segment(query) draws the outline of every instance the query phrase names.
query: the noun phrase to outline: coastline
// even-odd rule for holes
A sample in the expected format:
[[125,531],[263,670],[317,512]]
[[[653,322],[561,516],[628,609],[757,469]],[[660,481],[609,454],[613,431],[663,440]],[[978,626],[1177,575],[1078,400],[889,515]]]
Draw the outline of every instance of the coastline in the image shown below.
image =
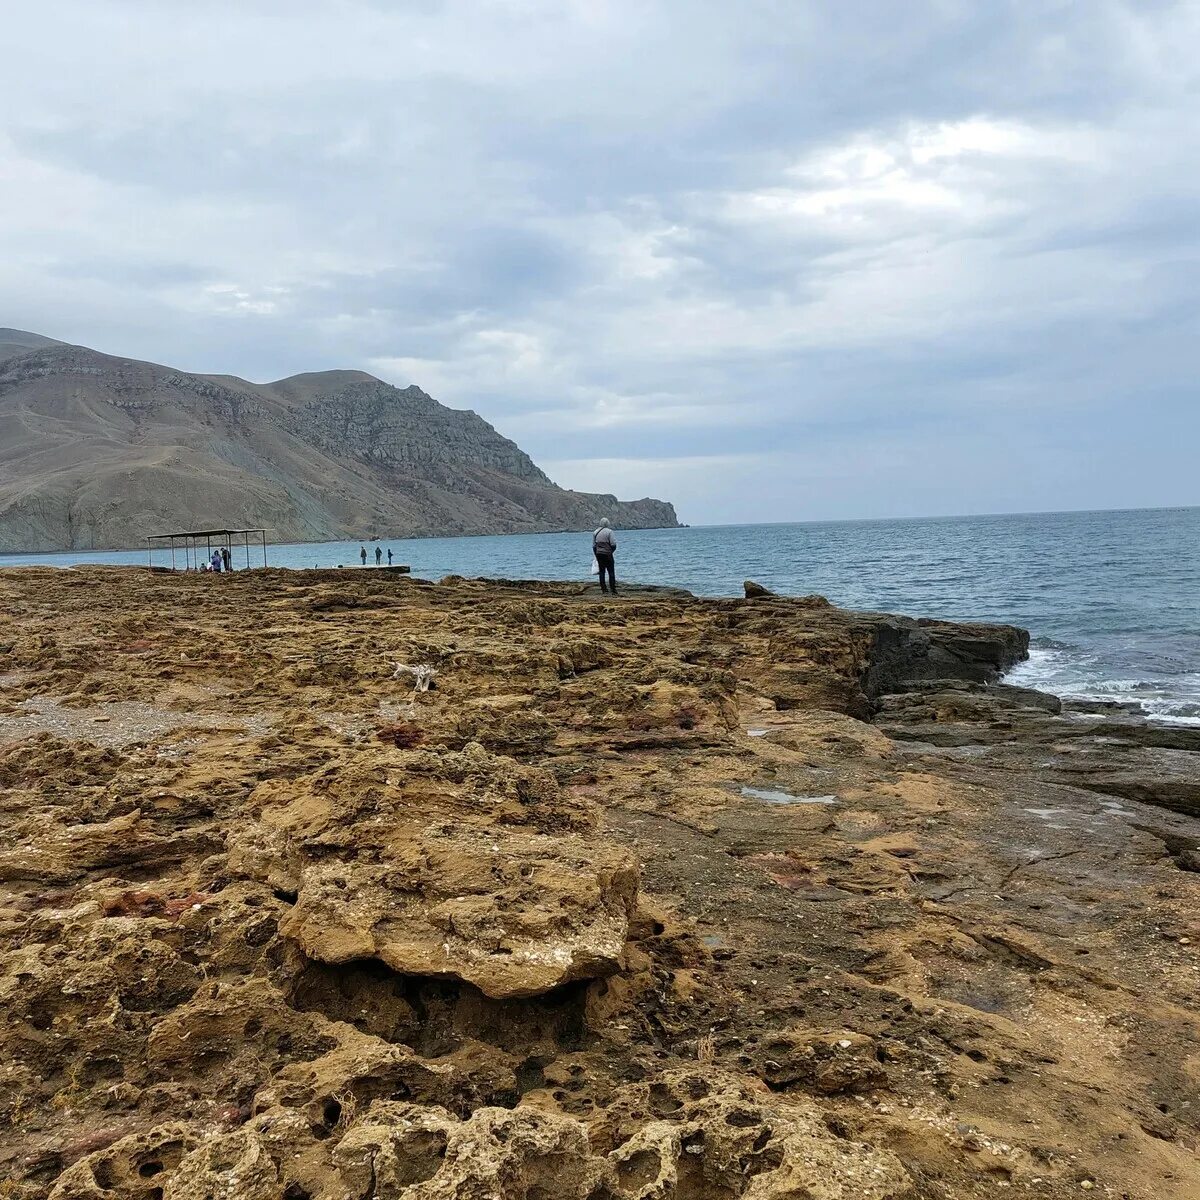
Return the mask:
[[132,1179],[145,1162],[215,1187],[222,1177],[205,1144],[240,1157],[270,1154],[308,1190],[351,1186],[355,1146],[394,1146],[402,1118],[452,1147],[472,1144],[474,1170],[525,1170],[515,1153],[607,1180],[619,1196],[635,1149],[641,1178],[696,1160],[715,1178],[742,1154],[766,1191],[787,1178],[857,1196],[916,1196],[930,1179],[951,1196],[1002,1180],[1056,1198],[1093,1186],[1182,1200],[1200,1186],[1188,1060],[1200,1051],[1194,996],[1200,821],[1200,731],[1165,731],[1107,707],[1089,711],[995,679],[1028,650],[1025,630],[842,610],[815,596],[717,600],[643,590],[609,602],[585,584],[392,578],[365,572],[261,568],[226,578],[35,567],[0,572],[0,605],[10,620],[0,674],[1,919],[15,954],[4,961],[11,1087],[0,1107],[21,1117],[22,1141],[0,1164],[27,1197],[61,1196],[97,1171]]
[[[280,542],[267,542],[268,551],[274,546],[310,546],[335,545],[356,541],[366,545],[389,540],[396,542],[445,540],[467,540],[481,538],[573,534],[585,535],[591,532],[591,527],[583,528],[560,528],[529,530],[518,530],[487,533],[422,533],[391,536],[379,535],[347,538]],[[28,557],[95,553],[99,554],[120,553],[146,553],[146,545],[75,548],[71,547],[48,550],[22,550],[0,551],[0,569],[5,557]],[[693,528],[685,522],[672,525],[628,527],[639,532]]]

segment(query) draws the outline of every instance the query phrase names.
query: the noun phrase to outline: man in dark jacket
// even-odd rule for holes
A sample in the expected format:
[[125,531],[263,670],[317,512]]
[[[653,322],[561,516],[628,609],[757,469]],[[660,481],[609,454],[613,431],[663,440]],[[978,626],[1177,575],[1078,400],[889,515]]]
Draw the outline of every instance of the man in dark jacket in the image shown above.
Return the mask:
[[[602,592],[617,594],[614,558],[617,542],[608,520],[604,518],[593,535],[593,550],[599,569],[599,579]],[[608,582],[606,586],[606,575]]]

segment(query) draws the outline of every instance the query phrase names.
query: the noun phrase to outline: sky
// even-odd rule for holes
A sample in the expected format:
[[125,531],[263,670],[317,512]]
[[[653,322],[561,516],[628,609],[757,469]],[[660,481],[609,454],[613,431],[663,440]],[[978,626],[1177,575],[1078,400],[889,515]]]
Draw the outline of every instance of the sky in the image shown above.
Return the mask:
[[566,487],[670,499],[690,524],[1200,504],[1200,0],[412,0],[43,0],[5,9],[0,83],[0,324],[190,370],[236,374],[260,382],[308,370],[353,366],[484,416]]

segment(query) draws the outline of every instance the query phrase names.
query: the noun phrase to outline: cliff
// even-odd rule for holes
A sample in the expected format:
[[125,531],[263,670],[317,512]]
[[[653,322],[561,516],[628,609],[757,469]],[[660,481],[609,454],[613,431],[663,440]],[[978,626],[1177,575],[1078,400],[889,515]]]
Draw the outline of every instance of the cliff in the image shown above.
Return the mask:
[[415,386],[399,389],[360,371],[309,373],[261,386],[229,376],[206,376],[116,357],[15,330],[0,330],[0,552],[136,546],[149,531],[212,526],[267,526],[277,541],[335,540],[344,538],[528,532],[590,528],[606,515],[622,528],[675,526],[674,507],[656,499],[620,502],[613,496],[570,491],[554,484],[521,449],[473,412],[446,408]]

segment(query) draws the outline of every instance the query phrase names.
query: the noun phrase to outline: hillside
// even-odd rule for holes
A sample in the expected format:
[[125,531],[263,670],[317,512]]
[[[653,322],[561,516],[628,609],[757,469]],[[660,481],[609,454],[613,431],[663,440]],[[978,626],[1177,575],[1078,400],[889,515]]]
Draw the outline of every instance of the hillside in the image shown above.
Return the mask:
[[136,546],[149,531],[212,526],[267,526],[276,542],[346,538],[528,532],[589,528],[605,515],[625,529],[676,525],[673,506],[653,498],[621,503],[613,496],[568,491],[555,485],[521,449],[473,412],[445,408],[417,387],[397,388],[358,370],[310,373],[259,386],[230,376],[206,376],[104,354],[17,330],[0,329],[0,552]]

